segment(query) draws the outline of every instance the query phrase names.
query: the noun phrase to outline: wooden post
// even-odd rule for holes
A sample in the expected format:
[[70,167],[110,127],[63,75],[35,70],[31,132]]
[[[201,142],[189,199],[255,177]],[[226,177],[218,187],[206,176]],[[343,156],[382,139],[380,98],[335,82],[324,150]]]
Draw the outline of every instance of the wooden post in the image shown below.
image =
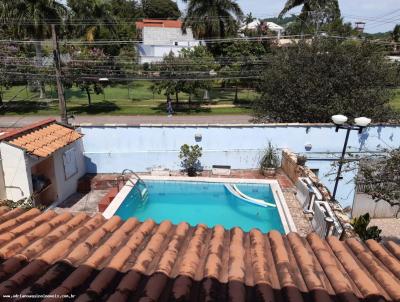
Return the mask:
[[54,63],[56,71],[56,79],[58,96],[59,102],[59,106],[61,118],[62,123],[67,124],[68,124],[68,120],[66,104],[64,96],[64,90],[61,79],[61,64],[59,52],[59,47],[56,33],[55,26],[53,23],[51,26],[52,33],[53,51]]

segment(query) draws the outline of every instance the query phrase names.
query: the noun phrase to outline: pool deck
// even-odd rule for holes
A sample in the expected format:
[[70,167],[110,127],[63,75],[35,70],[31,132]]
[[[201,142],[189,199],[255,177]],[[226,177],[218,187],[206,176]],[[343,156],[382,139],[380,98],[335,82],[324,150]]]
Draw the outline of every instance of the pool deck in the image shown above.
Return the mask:
[[76,213],[80,212],[84,212],[90,215],[94,215],[94,214],[98,213],[98,204],[101,199],[107,194],[108,190],[93,190],[87,193],[81,193],[77,192],[72,195],[61,203],[52,208],[56,213],[71,212]]
[[373,218],[375,219],[371,219],[370,226],[378,226],[382,231],[381,235],[382,239],[384,242],[393,241],[399,243],[400,243],[400,218]]

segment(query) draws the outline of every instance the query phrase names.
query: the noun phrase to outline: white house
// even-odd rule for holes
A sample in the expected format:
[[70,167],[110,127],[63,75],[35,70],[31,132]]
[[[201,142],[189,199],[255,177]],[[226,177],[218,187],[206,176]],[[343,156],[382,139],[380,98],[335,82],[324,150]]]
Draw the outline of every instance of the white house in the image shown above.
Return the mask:
[[201,41],[194,39],[192,30],[187,27],[185,34],[182,30],[182,22],[178,20],[166,20],[144,19],[141,21],[136,22],[136,27],[139,32],[139,37],[142,42],[138,45],[139,61],[141,64],[146,63],[159,62],[163,60],[163,58],[171,52],[178,55],[181,50],[185,48],[189,48],[201,45]]
[[48,119],[35,124],[0,135],[0,186],[1,198],[17,201],[24,198],[32,198],[44,205],[62,201],[71,195],[76,191],[79,178],[85,174],[85,166],[83,153],[82,134],[72,128],[58,123],[53,119]]
[[263,28],[271,31],[277,33],[277,38],[279,39],[284,31],[284,28],[281,26],[273,22],[261,21],[257,19],[248,24],[244,24],[240,29],[241,33],[242,32],[247,30],[254,31],[261,27]]

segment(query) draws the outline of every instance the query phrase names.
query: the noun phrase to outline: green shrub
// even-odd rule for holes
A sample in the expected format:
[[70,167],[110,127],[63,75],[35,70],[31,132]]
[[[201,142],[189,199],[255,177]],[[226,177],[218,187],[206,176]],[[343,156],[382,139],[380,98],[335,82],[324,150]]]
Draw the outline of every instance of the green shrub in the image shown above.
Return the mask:
[[260,171],[264,171],[265,169],[272,168],[277,168],[279,165],[279,158],[277,152],[277,151],[269,141],[268,146],[264,152],[260,162]]
[[181,160],[181,165],[188,174],[190,176],[196,176],[197,172],[200,169],[201,165],[199,159],[202,155],[202,149],[199,145],[194,145],[190,146],[186,144],[185,144],[181,146],[179,157],[182,161]]
[[380,241],[381,239],[380,235],[382,231],[382,230],[375,226],[368,227],[369,224],[371,219],[369,213],[367,213],[352,220],[351,224],[353,226],[354,230],[359,236],[362,240],[375,239],[373,240]]

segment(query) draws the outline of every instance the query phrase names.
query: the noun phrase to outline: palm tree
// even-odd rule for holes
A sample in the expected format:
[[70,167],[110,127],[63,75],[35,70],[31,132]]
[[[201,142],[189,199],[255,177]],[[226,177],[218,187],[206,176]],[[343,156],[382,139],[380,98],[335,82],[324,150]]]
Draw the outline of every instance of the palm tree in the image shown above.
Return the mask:
[[188,3],[187,13],[184,19],[183,28],[191,27],[195,35],[199,38],[222,38],[231,35],[235,35],[237,31],[239,22],[243,16],[243,13],[238,3],[234,0],[183,0],[184,3]]
[[319,20],[323,20],[326,22],[330,22],[339,18],[340,18],[340,10],[338,0],[287,0],[285,6],[278,16],[281,18],[289,11],[294,8],[299,6],[303,6],[301,11],[300,18],[304,20],[312,20],[316,16],[312,13],[320,14],[317,17]]
[[[60,24],[64,19],[67,14],[67,9],[63,4],[55,0],[3,0],[0,5],[0,21],[5,24],[11,24],[15,36],[21,38],[29,38],[35,40],[36,64],[38,66],[42,66],[43,59],[42,46],[40,40],[50,37],[51,33],[49,24]],[[44,97],[44,83],[38,80],[38,86],[40,93],[40,98]]]
[[84,1],[80,0],[68,0],[67,4],[70,9],[69,23],[71,23],[74,27],[74,33],[80,36],[84,36],[87,41],[93,42],[103,26],[105,28],[113,34],[115,34],[115,19],[112,13],[112,7],[110,1],[100,0],[88,0]]
[[255,20],[256,20],[255,16],[254,18],[251,12],[247,14],[244,18],[244,23],[247,25],[254,21]]

